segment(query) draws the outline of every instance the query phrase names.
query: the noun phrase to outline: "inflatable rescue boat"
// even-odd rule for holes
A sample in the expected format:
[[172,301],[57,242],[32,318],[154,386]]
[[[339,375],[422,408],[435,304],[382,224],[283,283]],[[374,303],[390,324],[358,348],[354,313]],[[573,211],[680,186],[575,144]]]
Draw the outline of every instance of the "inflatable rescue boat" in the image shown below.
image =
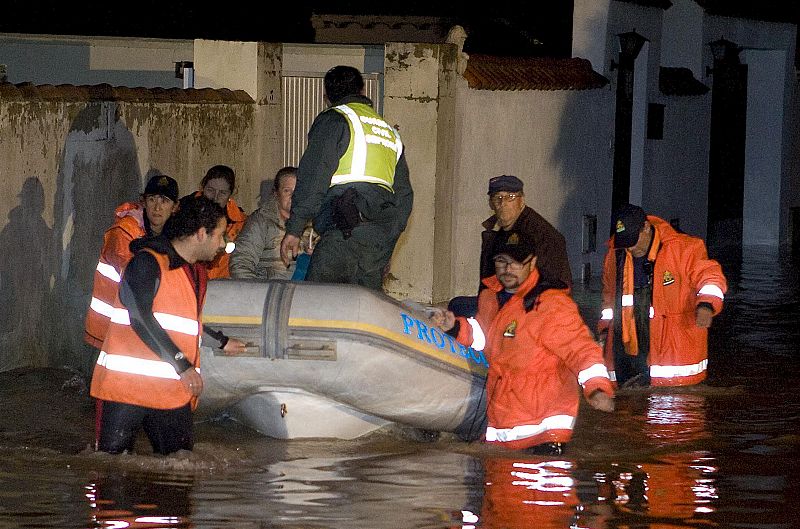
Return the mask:
[[454,339],[430,325],[430,308],[411,302],[399,302],[379,292],[353,285],[282,281],[211,280],[203,315],[203,323],[248,343],[246,355],[229,356],[205,346],[201,348],[201,370],[205,384],[197,412],[200,417],[227,413],[263,434],[282,439],[319,437],[353,439],[392,424],[439,432],[452,432],[466,439],[477,439],[486,423],[484,386],[488,365],[482,352],[459,345]]

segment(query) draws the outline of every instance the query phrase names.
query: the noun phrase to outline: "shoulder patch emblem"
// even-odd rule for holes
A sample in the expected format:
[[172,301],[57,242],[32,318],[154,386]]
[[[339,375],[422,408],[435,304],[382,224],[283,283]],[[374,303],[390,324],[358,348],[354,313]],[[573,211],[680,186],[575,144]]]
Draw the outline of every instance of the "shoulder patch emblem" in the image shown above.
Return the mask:
[[665,286],[673,284],[675,282],[675,278],[671,272],[667,270],[667,271],[664,272],[662,285]]
[[503,336],[506,337],[515,337],[515,334],[517,326],[517,320],[512,320],[514,321],[510,322],[504,331]]
[[620,233],[624,231],[625,231],[625,227],[622,221],[623,220],[617,220],[616,227],[615,226],[616,233]]

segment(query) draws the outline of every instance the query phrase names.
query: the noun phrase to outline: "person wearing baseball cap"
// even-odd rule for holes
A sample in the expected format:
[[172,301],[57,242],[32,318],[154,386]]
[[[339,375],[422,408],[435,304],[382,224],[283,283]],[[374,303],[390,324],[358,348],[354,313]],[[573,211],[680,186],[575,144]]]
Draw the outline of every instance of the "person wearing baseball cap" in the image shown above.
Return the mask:
[[538,248],[534,240],[522,231],[500,231],[490,252],[495,273],[483,281],[485,288],[479,294],[477,315],[473,318],[457,316],[451,311],[442,311],[433,316],[434,323],[462,344],[483,351],[489,363],[487,382],[487,425],[483,440],[514,450],[522,449],[535,454],[560,455],[571,438],[579,407],[581,389],[590,406],[610,413],[614,408],[614,389],[603,361],[602,351],[583,321],[576,304],[562,282],[541,276],[537,268]]
[[[178,183],[171,177],[160,173],[149,178],[139,200],[121,203],[115,210],[113,223],[105,232],[98,262],[95,268],[92,294],[85,320],[84,341],[95,349],[95,360],[100,351],[108,330],[114,303],[119,287],[122,271],[133,256],[129,246],[132,241],[141,237],[159,235],[172,214],[176,212],[179,192]],[[98,400],[98,415],[100,410]]]
[[606,365],[619,387],[692,385],[703,381],[707,375],[707,334],[713,318],[722,309],[727,283],[720,264],[708,257],[705,243],[700,239],[677,231],[666,221],[653,215],[647,215],[642,207],[632,204],[623,204],[613,212],[608,253],[604,259],[602,310],[597,332],[604,337]]
[[[479,269],[480,278],[478,292],[484,288],[482,280],[495,274],[491,253],[496,241],[506,232],[518,231],[524,234],[534,242],[537,248],[539,273],[543,276],[563,282],[566,287],[572,288],[572,274],[567,254],[565,238],[552,224],[525,203],[524,184],[517,176],[504,174],[489,179],[488,190],[489,205],[494,213],[482,223],[483,228]],[[461,296],[452,299],[449,308],[459,314],[467,316],[475,315],[477,296]]]

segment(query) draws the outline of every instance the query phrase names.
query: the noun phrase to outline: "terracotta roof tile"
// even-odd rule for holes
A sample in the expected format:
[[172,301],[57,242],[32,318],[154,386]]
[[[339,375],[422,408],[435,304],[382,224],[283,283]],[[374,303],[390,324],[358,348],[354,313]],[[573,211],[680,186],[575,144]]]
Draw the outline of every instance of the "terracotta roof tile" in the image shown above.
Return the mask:
[[709,91],[709,87],[700,81],[694,78],[692,71],[688,68],[670,67],[660,67],[659,84],[659,89],[664,95],[677,96],[686,96],[703,95]]
[[232,91],[227,89],[218,89],[144,88],[114,87],[108,84],[90,85],[34,85],[30,83],[13,84],[9,83],[0,83],[0,98],[8,100],[76,101],[117,101],[167,103],[224,103],[253,104],[253,99],[243,90]]
[[481,90],[583,90],[600,88],[608,84],[609,80],[592,69],[590,61],[579,58],[525,57],[505,57],[475,54],[470,54],[467,67],[463,75],[470,88]]

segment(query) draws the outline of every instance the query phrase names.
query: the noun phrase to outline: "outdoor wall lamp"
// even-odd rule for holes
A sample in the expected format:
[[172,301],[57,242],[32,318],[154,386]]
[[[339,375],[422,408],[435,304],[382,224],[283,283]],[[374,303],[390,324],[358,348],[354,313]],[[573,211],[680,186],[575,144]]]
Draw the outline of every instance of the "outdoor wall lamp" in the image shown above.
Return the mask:
[[617,34],[620,47],[619,54],[620,63],[612,60],[610,64],[610,70],[612,71],[626,63],[631,63],[635,60],[644,44],[648,39],[634,31]]

